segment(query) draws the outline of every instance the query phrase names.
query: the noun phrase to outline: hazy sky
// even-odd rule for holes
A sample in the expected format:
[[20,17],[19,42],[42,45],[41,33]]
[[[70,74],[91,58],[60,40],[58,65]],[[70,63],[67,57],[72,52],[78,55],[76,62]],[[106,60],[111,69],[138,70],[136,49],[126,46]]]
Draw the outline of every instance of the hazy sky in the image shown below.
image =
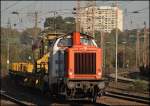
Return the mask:
[[[57,14],[57,15],[68,16],[74,16],[72,13],[73,7],[77,6],[76,5],[76,1],[1,1],[1,26],[5,26],[6,27],[8,20],[9,17],[12,25],[16,24],[16,28],[20,28],[21,29],[29,27],[31,27],[34,25],[34,21],[33,14],[31,14],[38,10],[39,15],[38,18],[39,22],[38,26],[42,27],[43,26],[44,18],[47,17],[55,15],[51,12],[48,11],[59,10]],[[142,28],[143,26],[144,21],[146,22],[148,27],[149,27],[149,2],[148,0],[146,1],[119,1],[119,7],[123,10],[124,14],[124,29],[137,28]],[[113,1],[106,1],[102,0],[104,1],[96,1],[96,5],[99,6],[104,6],[102,5],[108,6],[115,2]],[[20,13],[19,15],[12,14],[10,13],[14,11],[16,11]],[[88,2],[84,1],[81,1],[81,5],[84,6]],[[135,11],[137,10],[141,10],[140,13],[129,13]],[[131,23],[132,21],[132,25]]]

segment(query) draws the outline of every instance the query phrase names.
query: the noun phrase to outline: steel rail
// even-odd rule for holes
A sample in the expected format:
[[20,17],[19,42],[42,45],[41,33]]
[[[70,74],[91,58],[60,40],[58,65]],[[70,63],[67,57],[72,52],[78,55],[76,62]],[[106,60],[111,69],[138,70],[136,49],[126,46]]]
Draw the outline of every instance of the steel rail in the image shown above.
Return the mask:
[[[107,87],[110,89],[116,90],[120,90],[119,91],[127,93],[131,92],[133,91],[126,89],[128,88],[122,88],[111,86]],[[150,94],[148,91],[146,92],[142,92],[140,93],[146,94]],[[108,91],[109,91],[109,90],[108,89]]]
[[138,102],[146,104],[149,104],[150,102],[150,98],[149,97],[145,97],[141,96],[133,95],[127,93],[123,93],[111,91],[106,91],[105,94],[107,96],[118,98],[126,100]]
[[[83,105],[87,106],[85,105],[87,104],[82,102],[89,102],[89,105],[92,106],[111,106],[106,103],[99,103],[95,102],[97,103],[92,103],[92,100],[90,103],[90,99],[80,98],[69,98],[71,99],[67,98],[67,101],[71,103],[71,104],[77,106],[75,105],[79,106],[78,105],[80,106],[81,105],[85,106]],[[74,104],[75,101],[77,101],[77,104]]]
[[22,106],[29,106],[29,104],[23,102],[17,99],[10,96],[6,94],[1,92],[0,95],[1,93],[1,97],[7,98],[9,100],[13,102]]

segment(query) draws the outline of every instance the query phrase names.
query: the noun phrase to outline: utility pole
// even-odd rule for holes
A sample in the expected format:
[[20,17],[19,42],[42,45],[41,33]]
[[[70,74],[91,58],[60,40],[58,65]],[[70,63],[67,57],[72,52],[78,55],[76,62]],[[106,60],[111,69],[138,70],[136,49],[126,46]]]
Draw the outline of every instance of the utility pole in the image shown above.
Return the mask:
[[104,42],[104,32],[105,34],[104,28],[104,24],[102,20],[102,24],[100,25],[101,27],[101,31],[100,29],[101,33],[100,31],[101,35],[101,47],[103,50],[103,66],[105,70],[105,60],[106,62],[105,58],[105,54],[106,56],[105,52],[105,48],[106,46],[104,44],[105,40]]
[[[111,62],[111,58],[110,60],[111,55],[110,50],[111,52],[110,48],[110,44],[111,42],[106,41],[108,42],[106,42],[105,40],[105,57],[104,55],[105,61],[105,71],[109,72],[106,74],[110,74],[109,73]],[[106,67],[106,63],[107,65],[109,67]],[[106,60],[107,60],[107,61],[106,62]]]
[[147,32],[147,64],[150,68],[150,58],[149,60],[150,56],[150,35],[149,31],[145,31]]
[[95,39],[95,27],[94,29],[95,25],[95,11],[96,1],[94,0],[92,2],[91,0],[92,8],[92,34]]
[[144,38],[143,51],[143,65],[146,65],[147,63],[147,43],[148,45],[147,39],[148,41],[147,37],[146,24],[144,21]]
[[124,45],[123,50],[123,69],[125,70],[126,58],[126,43],[128,43],[124,41],[123,43],[122,41],[123,47]]
[[7,71],[9,71],[9,63],[10,65],[9,56],[9,41],[8,37],[10,36],[11,27],[10,18],[8,18],[7,29],[8,29],[7,36]]
[[115,75],[115,80],[117,83],[118,77],[118,64],[117,66],[118,60],[117,62],[118,58],[117,56],[118,48],[118,2],[116,0],[116,61],[115,68],[116,66]]
[[57,12],[55,10],[54,12],[54,31],[56,34],[56,16]]
[[75,10],[76,10],[75,15],[76,13],[76,32],[80,32],[80,18],[79,20],[80,16],[80,2],[81,1],[77,0],[77,4]]
[[[32,38],[32,46],[34,42],[33,42],[37,35],[37,30],[38,16],[38,12],[34,12],[33,15],[34,13],[34,30]],[[32,53],[33,59],[33,63],[36,63],[36,59],[35,52],[37,51],[33,51],[33,55]]]
[[34,37],[38,36],[37,35],[37,29],[38,17],[38,12],[35,12],[34,15],[35,20],[34,24],[35,22],[34,29]]
[[136,45],[136,69],[139,65],[140,61],[140,51],[139,53],[140,45],[140,41],[139,36],[140,32],[141,31],[137,30],[137,34]]
[[104,38],[104,31],[102,29],[100,33],[101,33],[101,37],[100,35],[101,39],[101,47],[103,50],[103,66],[105,70],[105,51]]
[[[88,31],[90,31],[90,35],[91,33],[94,38],[95,36],[95,26],[94,28],[95,24],[95,11],[96,1],[94,0],[88,0],[87,6],[88,10],[87,20],[88,19],[91,19],[91,21],[92,22],[88,23],[88,27],[92,29]],[[92,10],[90,10],[90,8],[91,7]],[[90,11],[89,13],[89,9]],[[90,14],[90,18],[89,17]],[[91,13],[91,11],[92,11],[92,12]]]

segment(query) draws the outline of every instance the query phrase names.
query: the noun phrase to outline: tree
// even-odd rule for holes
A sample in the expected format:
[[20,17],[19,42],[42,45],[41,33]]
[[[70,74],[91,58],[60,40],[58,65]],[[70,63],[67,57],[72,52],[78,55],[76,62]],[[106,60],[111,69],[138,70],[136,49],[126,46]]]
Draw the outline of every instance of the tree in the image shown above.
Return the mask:
[[32,41],[32,40],[39,36],[40,35],[33,35],[35,34],[34,31],[36,30],[37,33],[40,33],[41,29],[39,28],[36,29],[32,28],[28,28],[22,32],[20,38],[20,40],[21,44],[30,45],[31,47]]
[[18,58],[17,57],[16,55],[18,55],[14,52],[18,52],[18,47],[14,46],[14,44],[19,45],[20,45],[20,43],[19,39],[18,39],[21,33],[19,32],[15,29],[5,28],[1,27],[1,62],[2,70],[6,70],[6,68],[7,62],[6,64],[7,59],[8,49],[7,50],[8,44],[9,41],[9,56],[10,62],[14,61]]
[[24,31],[20,37],[21,44],[30,45],[31,45],[32,41],[31,36],[30,38],[31,34],[30,36],[29,33],[25,31]]
[[98,31],[96,31],[95,34],[96,44],[97,42],[98,47],[101,47],[101,33]]
[[57,16],[56,18],[52,17],[50,17],[46,18],[46,20],[44,24],[44,27],[46,27],[50,30],[48,31],[55,32],[53,31],[65,33],[71,32],[75,30],[75,19],[72,17],[68,17],[64,18],[61,16]]

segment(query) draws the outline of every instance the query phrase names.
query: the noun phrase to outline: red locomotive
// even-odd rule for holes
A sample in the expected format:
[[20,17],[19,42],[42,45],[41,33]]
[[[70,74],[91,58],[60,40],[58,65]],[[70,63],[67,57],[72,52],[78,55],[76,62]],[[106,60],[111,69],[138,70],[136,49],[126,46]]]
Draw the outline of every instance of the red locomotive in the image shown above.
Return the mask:
[[[45,55],[44,53],[46,52],[41,52],[43,53],[38,60],[36,64],[37,65],[33,64],[34,68],[33,66],[32,73],[30,70],[30,76],[28,71],[25,72],[20,70],[18,71],[23,73],[21,74],[15,74],[19,72],[14,70],[14,68],[10,70],[10,75],[15,77],[12,78],[20,78],[21,75],[22,77],[22,83],[25,85],[31,85],[31,86],[39,88],[45,92],[49,92],[53,95],[62,95],[66,97],[66,98],[75,99],[83,99],[88,98],[92,100],[94,102],[96,101],[96,97],[101,95],[105,87],[105,82],[102,77],[102,49],[97,47],[96,42],[95,44],[94,38],[88,35],[79,33],[80,32],[73,32],[73,33],[53,38],[54,39],[48,39],[48,35],[47,38],[47,44],[48,46],[46,51],[48,51]],[[34,75],[34,78],[30,77]],[[30,83],[31,84],[26,84],[26,83]],[[44,47],[46,46],[42,46],[40,47]],[[39,50],[43,50],[45,49],[41,49]]]

